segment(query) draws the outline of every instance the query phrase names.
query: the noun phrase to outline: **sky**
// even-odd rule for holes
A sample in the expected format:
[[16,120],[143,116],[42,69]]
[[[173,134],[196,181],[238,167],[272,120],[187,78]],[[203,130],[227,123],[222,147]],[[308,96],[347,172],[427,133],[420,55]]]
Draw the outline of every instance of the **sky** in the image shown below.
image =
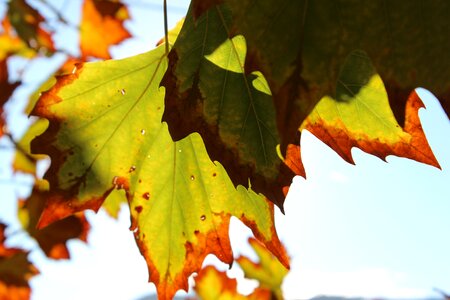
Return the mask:
[[[399,298],[418,298],[438,295],[432,291],[434,287],[450,292],[450,240],[448,236],[450,220],[447,215],[450,210],[450,122],[437,101],[429,92],[422,89],[419,92],[427,108],[420,111],[421,120],[430,145],[443,170],[402,158],[388,157],[386,162],[356,149],[352,149],[355,165],[347,164],[332,150],[308,132],[302,132],[302,157],[306,167],[307,179],[296,177],[285,203],[285,216],[276,210],[276,228],[291,257],[291,269],[283,285],[285,299],[305,299],[321,294],[348,296]],[[35,244],[19,232],[9,242],[32,250],[30,257],[42,274],[32,279],[33,299],[96,299],[100,298],[119,299],[137,299],[156,290],[148,281],[147,268],[130,232],[128,208],[124,205],[117,221],[111,218],[104,212],[86,214],[92,226],[88,245],[75,240],[68,243],[73,258],[69,261],[48,261]],[[163,34],[163,17],[159,1],[143,1],[130,1],[132,20],[126,25],[136,36],[111,51],[116,59],[150,50]],[[3,196],[0,212],[0,219],[12,225],[12,229],[19,227],[15,216],[16,196],[24,197],[31,180],[25,176],[13,176],[8,168],[12,153],[3,147],[0,151],[0,192]],[[13,95],[14,101],[8,108],[13,134],[18,137],[25,131],[27,119],[21,114],[28,94],[39,86],[43,71],[53,73],[44,58],[30,65],[20,60],[14,61],[14,68],[24,69],[24,87]],[[256,259],[246,240],[252,232],[236,219],[232,219],[230,235],[235,257],[243,254]],[[174,25],[185,13],[189,1],[169,2],[169,24]],[[242,272],[235,263],[228,274],[239,279],[239,291],[249,293],[255,286],[255,281],[244,280]],[[76,31],[68,29],[57,36],[57,42],[71,51],[76,47],[68,42],[76,39]],[[223,271],[229,267],[220,263],[214,256],[208,256],[204,264],[214,264]],[[66,15],[75,23],[79,17],[69,6]],[[51,63],[56,67],[65,58],[60,56]],[[80,1],[66,1],[70,6],[77,7]],[[0,146],[9,145],[2,139]]]

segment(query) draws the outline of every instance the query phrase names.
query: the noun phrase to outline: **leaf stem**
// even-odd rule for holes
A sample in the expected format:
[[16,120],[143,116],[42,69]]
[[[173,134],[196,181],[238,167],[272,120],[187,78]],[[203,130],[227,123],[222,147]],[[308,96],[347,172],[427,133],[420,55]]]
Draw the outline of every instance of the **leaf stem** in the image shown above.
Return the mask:
[[164,19],[164,24],[165,42],[165,53],[167,56],[169,52],[169,48],[168,31],[168,22],[167,5],[167,1],[165,0],[163,1]]

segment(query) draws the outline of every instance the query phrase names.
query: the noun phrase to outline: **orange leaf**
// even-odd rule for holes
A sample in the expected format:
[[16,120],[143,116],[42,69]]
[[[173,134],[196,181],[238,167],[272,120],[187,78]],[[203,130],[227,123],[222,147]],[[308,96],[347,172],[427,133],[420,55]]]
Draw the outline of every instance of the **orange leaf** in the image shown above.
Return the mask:
[[233,299],[241,300],[248,299],[271,299],[271,293],[269,289],[259,288],[255,289],[251,294],[247,296],[240,294],[237,290],[237,283],[236,279],[229,278],[225,272],[218,271],[214,266],[205,266],[195,278],[195,286],[194,288],[200,299],[204,300]]
[[119,2],[115,2],[104,0],[85,0],[82,9],[82,19],[80,27],[80,41],[81,55],[84,60],[90,56],[105,59],[110,59],[109,47],[118,44],[131,36],[127,29],[124,28],[123,24],[125,20],[129,19],[128,9],[125,5]]
[[83,213],[78,213],[56,222],[42,229],[37,229],[36,227],[40,216],[45,207],[45,201],[48,196],[48,193],[37,188],[34,188],[30,196],[27,200],[19,202],[19,216],[25,228],[28,232],[38,243],[40,247],[48,257],[55,259],[65,259],[70,257],[66,244],[68,240],[77,238],[82,241],[86,242],[88,232],[90,227]]
[[31,264],[27,261],[27,252],[17,248],[9,248],[4,245],[5,239],[5,232],[6,226],[0,223],[0,299],[5,299],[24,300],[30,298],[30,289],[28,281],[31,277],[39,273],[39,271]]

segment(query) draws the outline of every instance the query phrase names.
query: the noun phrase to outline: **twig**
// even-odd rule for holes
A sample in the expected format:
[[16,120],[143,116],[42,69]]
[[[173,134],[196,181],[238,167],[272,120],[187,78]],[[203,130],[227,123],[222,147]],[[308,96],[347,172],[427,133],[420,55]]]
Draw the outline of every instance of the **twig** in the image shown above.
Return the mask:
[[164,0],[163,4],[164,16],[164,24],[165,42],[165,52],[166,56],[167,56],[169,52],[169,48],[168,31],[168,21],[167,6],[167,2],[168,1]]
[[38,161],[30,154],[29,154],[27,150],[17,143],[9,132],[5,132],[4,135],[9,138],[9,139],[13,144],[17,151],[21,152],[30,162],[35,163]]

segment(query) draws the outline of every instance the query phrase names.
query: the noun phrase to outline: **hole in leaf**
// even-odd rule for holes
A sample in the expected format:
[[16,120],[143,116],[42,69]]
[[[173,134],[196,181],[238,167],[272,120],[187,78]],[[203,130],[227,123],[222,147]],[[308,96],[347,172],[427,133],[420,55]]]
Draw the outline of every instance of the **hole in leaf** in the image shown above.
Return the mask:
[[206,220],[206,216],[204,215],[203,214],[200,218],[201,221],[205,221]]

